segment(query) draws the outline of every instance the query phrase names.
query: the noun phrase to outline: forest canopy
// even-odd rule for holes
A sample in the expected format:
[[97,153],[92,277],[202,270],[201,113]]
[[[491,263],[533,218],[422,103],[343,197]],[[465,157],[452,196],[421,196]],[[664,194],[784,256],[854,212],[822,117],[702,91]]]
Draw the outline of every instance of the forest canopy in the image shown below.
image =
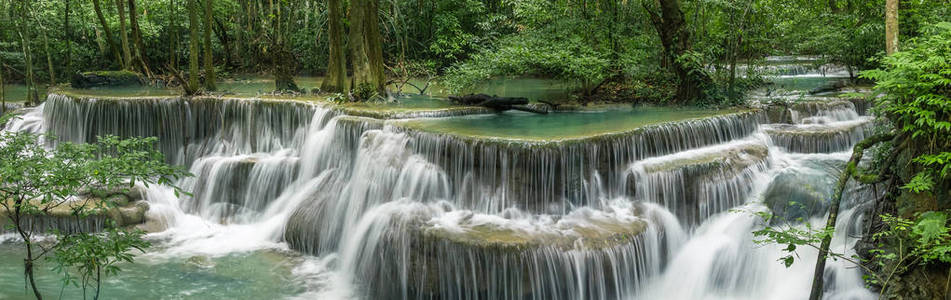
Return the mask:
[[[128,69],[170,83],[178,70],[191,89],[214,90],[215,75],[227,77],[237,74],[267,74],[276,77],[278,89],[296,90],[293,75],[327,76],[335,82],[322,84],[325,92],[347,91],[371,95],[385,94],[385,85],[414,78],[434,78],[456,93],[468,91],[488,79],[503,76],[552,78],[571,83],[581,98],[632,101],[718,103],[733,101],[758,82],[754,69],[736,66],[764,64],[764,58],[773,55],[818,55],[820,62],[844,65],[856,78],[859,71],[878,67],[884,43],[884,0],[869,1],[683,0],[672,1],[480,0],[295,1],[213,0],[66,0],[0,1],[0,74],[6,82],[25,82],[29,76],[41,84],[63,83],[81,71]],[[922,26],[948,19],[950,6],[945,0],[903,1],[899,15],[902,38],[919,37]],[[613,96],[607,86],[618,86],[630,92]],[[673,86],[689,84],[691,92]]]

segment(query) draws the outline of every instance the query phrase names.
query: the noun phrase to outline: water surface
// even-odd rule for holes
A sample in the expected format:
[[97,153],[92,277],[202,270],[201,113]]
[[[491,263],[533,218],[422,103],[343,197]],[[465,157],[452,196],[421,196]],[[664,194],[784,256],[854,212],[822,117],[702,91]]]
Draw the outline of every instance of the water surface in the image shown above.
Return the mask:
[[428,131],[482,137],[495,137],[532,140],[546,140],[575,138],[630,130],[649,125],[674,121],[719,115],[738,111],[736,110],[718,110],[682,107],[675,108],[669,107],[612,107],[605,109],[592,111],[556,112],[544,115],[517,111],[509,111],[498,114],[429,119],[419,119],[401,122],[407,126]]

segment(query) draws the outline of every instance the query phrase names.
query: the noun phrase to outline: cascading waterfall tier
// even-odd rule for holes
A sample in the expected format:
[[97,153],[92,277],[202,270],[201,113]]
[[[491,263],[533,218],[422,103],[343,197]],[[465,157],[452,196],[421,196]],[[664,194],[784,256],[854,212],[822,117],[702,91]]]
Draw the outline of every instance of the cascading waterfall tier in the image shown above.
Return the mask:
[[[591,137],[544,141],[486,138],[434,132],[389,119],[476,113],[468,108],[435,112],[358,113],[302,101],[252,100],[208,97],[99,99],[51,94],[38,115],[12,126],[24,130],[49,130],[65,141],[90,142],[100,135],[157,136],[169,162],[188,167],[197,176],[178,183],[194,195],[180,199],[152,188],[146,198],[168,218],[171,233],[196,230],[193,223],[175,219],[197,219],[230,229],[196,236],[212,241],[234,229],[242,240],[286,242],[289,248],[333,260],[333,272],[358,296],[373,299],[437,298],[442,299],[595,299],[638,298],[678,280],[664,269],[685,270],[692,260],[713,266],[681,280],[700,292],[723,293],[717,286],[748,287],[740,274],[754,263],[736,267],[715,257],[693,254],[702,240],[743,231],[716,247],[736,261],[742,262],[755,222],[733,222],[724,211],[761,200],[762,195],[780,196],[800,183],[800,160],[825,155],[841,161],[838,154],[815,154],[845,150],[870,126],[851,102],[794,104],[777,116],[769,111],[751,111],[655,125]],[[782,139],[783,133],[818,128],[836,130],[856,123],[837,137]],[[791,167],[798,172],[779,182],[776,169]],[[776,259],[759,253],[750,257],[771,263]],[[696,240],[689,240],[686,230],[699,232]]]
[[466,208],[488,213],[497,213],[509,207],[516,207],[539,213],[564,214],[572,207],[599,206],[598,198],[609,198],[620,195],[621,182],[618,178],[628,163],[642,159],[725,142],[745,137],[753,133],[765,119],[760,112],[742,112],[713,117],[648,126],[629,131],[584,138],[540,142],[485,138],[428,132],[423,128],[406,128],[395,122],[391,129],[412,136],[412,152],[417,153],[444,170],[450,179],[457,203]]

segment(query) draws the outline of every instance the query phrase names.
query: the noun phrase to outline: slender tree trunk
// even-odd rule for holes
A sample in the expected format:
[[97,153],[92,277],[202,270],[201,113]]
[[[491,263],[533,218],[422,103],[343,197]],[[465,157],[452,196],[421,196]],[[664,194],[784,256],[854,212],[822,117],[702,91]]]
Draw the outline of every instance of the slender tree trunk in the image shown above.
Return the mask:
[[199,68],[198,55],[199,49],[198,42],[199,44],[198,29],[199,25],[198,16],[198,7],[195,0],[188,0],[189,28],[190,33],[189,36],[189,81],[188,83],[192,89],[196,89],[199,85]]
[[168,29],[169,27],[168,39],[169,51],[168,49],[169,60],[168,65],[173,69],[177,68],[177,59],[178,31],[177,24],[174,17],[175,5],[175,0],[169,0],[168,11]]
[[899,0],[886,0],[886,18],[885,22],[886,48],[886,54],[890,55],[898,51],[899,30],[898,23],[898,18]]
[[329,27],[328,31],[329,39],[329,58],[327,75],[322,83],[321,90],[328,92],[341,92],[345,90],[346,86],[346,55],[343,46],[343,38],[342,5],[341,0],[329,0],[328,5],[328,21]]
[[94,9],[100,24],[102,27],[105,38],[112,52],[114,53],[116,61],[121,68],[123,66],[123,62],[119,48],[114,40],[112,32],[107,23],[102,11],[100,4],[100,0],[92,0]]
[[[856,174],[856,170],[864,154],[865,150],[879,143],[892,139],[894,135],[890,133],[885,133],[872,136],[861,141],[854,146],[852,155],[840,177],[829,208],[829,214],[825,228],[835,228],[840,204],[844,190],[850,178]],[[823,237],[821,243],[814,273],[813,282],[809,299],[812,300],[820,300],[823,292],[825,265],[831,243],[832,235]]]
[[645,1],[643,4],[660,38],[664,51],[664,59],[668,61],[668,66],[678,78],[678,86],[676,94],[677,101],[684,102],[695,100],[701,97],[703,85],[709,82],[710,78],[700,68],[702,67],[678,59],[688,52],[691,47],[689,33],[686,29],[686,23],[679,0],[656,0],[660,11],[656,12]]
[[211,40],[213,16],[213,12],[212,8],[213,0],[204,0],[204,30],[203,34],[204,38],[204,58],[205,77],[204,84],[205,90],[210,91],[216,90],[216,79],[213,61]]
[[122,68],[128,70],[133,70],[132,60],[128,35],[127,30],[125,11],[124,4],[123,0],[115,0],[116,5],[119,18],[119,28],[120,38],[122,50]]
[[20,18],[18,23],[17,21],[18,33],[21,43],[21,49],[24,56],[25,68],[26,70],[25,77],[27,88],[27,98],[26,105],[31,106],[38,104],[38,91],[36,86],[32,56],[33,52],[31,46],[32,38],[29,24],[29,1],[22,1],[20,4]]
[[137,19],[137,10],[135,0],[128,0],[129,20],[132,33],[133,44],[135,49],[132,53],[134,62],[139,64],[142,71],[146,76],[151,77],[152,75],[146,59],[146,49],[144,45],[140,27]]
[[4,86],[2,62],[0,62],[0,116],[3,116],[6,112],[6,102]]
[[[41,30],[46,58],[48,67],[48,71],[50,78],[49,86],[52,86],[56,84],[55,70],[53,66],[52,55],[50,51],[48,35],[45,29],[42,25],[39,29]],[[39,20],[36,21],[39,22]]]
[[66,62],[66,71],[65,73],[68,79],[72,72],[72,33],[70,25],[70,8],[71,0],[64,0],[65,4],[64,13],[64,26],[66,45],[67,49]]

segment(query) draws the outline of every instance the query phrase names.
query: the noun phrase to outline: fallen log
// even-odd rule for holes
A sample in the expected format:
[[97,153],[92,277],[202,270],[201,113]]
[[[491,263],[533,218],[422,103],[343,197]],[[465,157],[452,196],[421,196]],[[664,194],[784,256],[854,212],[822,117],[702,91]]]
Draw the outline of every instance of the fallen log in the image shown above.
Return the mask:
[[521,97],[505,97],[491,96],[484,94],[468,94],[470,95],[459,96],[449,95],[449,100],[455,104],[476,106],[480,106],[502,111],[513,109],[528,112],[542,114],[547,114],[548,111],[529,106],[528,105],[529,102],[527,98]]
[[528,104],[528,99],[523,97],[505,97],[491,96],[484,94],[468,94],[470,95],[457,96],[449,95],[449,100],[456,104],[481,106],[495,108],[493,107],[498,107],[516,105],[523,105]]

